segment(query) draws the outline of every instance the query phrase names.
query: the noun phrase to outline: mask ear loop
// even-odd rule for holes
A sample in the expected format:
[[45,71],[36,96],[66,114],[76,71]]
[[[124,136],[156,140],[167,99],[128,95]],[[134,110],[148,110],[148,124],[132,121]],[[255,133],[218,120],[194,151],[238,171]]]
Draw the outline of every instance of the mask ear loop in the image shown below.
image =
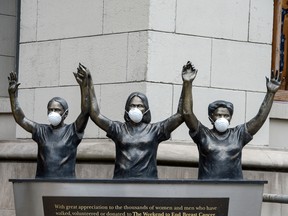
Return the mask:
[[143,116],[150,110],[149,108],[148,110],[146,110],[143,114]]
[[214,121],[213,120],[209,115],[208,118],[211,122],[213,124],[216,122]]
[[[145,111],[142,115],[144,116],[150,109],[149,109]],[[126,109],[125,111],[129,116],[129,113]],[[138,108],[137,107],[137,109],[138,109]]]
[[66,114],[67,111],[68,113],[68,109],[66,109],[62,115],[62,116]]
[[[143,116],[150,110],[149,108],[148,110],[146,110],[143,114]],[[126,113],[129,114],[129,111],[125,110]],[[137,109],[139,108],[135,108],[133,109]]]
[[66,113],[68,110],[67,108],[61,116],[62,121],[63,121],[63,117]]

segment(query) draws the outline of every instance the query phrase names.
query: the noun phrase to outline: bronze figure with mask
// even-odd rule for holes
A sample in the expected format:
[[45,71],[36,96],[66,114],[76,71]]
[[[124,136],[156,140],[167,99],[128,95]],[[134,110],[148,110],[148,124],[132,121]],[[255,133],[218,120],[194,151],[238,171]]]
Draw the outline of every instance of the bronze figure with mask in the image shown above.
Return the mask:
[[198,120],[193,111],[192,87],[192,83],[196,77],[197,71],[189,61],[187,64],[183,66],[182,74],[183,84],[183,114],[185,122],[190,131],[189,134],[197,146],[199,153],[199,162],[198,179],[243,179],[242,166],[241,159],[242,149],[253,137],[265,122],[272,106],[274,96],[280,86],[281,80],[281,73],[277,72],[275,76],[272,70],[271,81],[266,76],[266,82],[267,92],[258,112],[256,116],[249,121],[232,128],[228,128],[233,114],[233,104],[227,101],[219,100],[208,105],[208,117],[214,127],[211,129],[207,128]]
[[62,97],[53,97],[48,103],[47,108],[48,120],[50,124],[39,124],[27,118],[20,106],[18,99],[18,86],[21,84],[17,82],[17,75],[15,72],[11,72],[8,78],[9,82],[9,86],[8,90],[10,98],[11,108],[14,118],[18,125],[19,125],[28,132],[32,134],[32,138],[38,145],[36,178],[75,178],[75,168],[77,148],[83,137],[85,127],[89,118],[89,113],[88,92],[86,79],[84,79],[85,74],[82,73],[81,66],[79,63],[78,72],[74,74],[75,78],[79,85],[81,90],[81,112],[77,118],[76,121],[71,124],[65,124],[64,121],[67,116],[69,111],[67,102]]
[[134,92],[130,94],[126,102],[124,113],[124,118],[125,122],[114,121],[109,119],[101,114],[96,98],[91,74],[87,68],[82,68],[88,75],[88,84],[90,91],[90,100],[91,104],[90,111],[90,117],[94,123],[107,133],[106,136],[114,141],[116,149],[116,153],[114,173],[113,179],[158,179],[157,166],[157,151],[159,143],[169,139],[171,132],[179,126],[183,122],[182,109],[182,101],[180,96],[180,99],[178,109],[176,113],[165,120],[155,123],[151,123],[151,113],[150,111],[147,97],[142,93],[138,92]]

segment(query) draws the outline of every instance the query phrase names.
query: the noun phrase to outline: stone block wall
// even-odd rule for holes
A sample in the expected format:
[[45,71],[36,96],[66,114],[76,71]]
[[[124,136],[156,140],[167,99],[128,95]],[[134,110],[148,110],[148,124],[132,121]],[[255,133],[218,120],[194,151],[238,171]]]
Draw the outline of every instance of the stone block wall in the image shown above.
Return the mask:
[[8,96],[7,88],[8,88],[7,78],[10,71],[15,70],[14,65],[15,67],[16,44],[16,21],[17,23],[16,14],[16,0],[11,0],[10,2],[7,0],[2,0],[0,10],[0,28],[2,29],[0,33],[0,73],[1,77],[0,82],[0,97],[2,98]]
[[[201,0],[92,0],[21,0],[20,46],[19,55],[19,101],[27,117],[37,122],[47,123],[47,101],[56,95],[67,99],[70,108],[67,123],[73,122],[80,112],[80,91],[72,73],[80,62],[89,68],[92,74],[96,93],[102,114],[113,120],[123,121],[124,107],[128,95],[134,91],[140,91],[146,94],[149,100],[152,117],[152,122],[161,121],[176,112],[182,85],[181,74],[182,66],[190,59],[198,70],[198,75],[194,83],[193,92],[195,113],[200,121],[206,125],[210,125],[207,115],[207,107],[210,102],[220,99],[231,101],[235,107],[232,126],[242,123],[251,119],[257,112],[266,92],[265,77],[270,75],[273,16],[273,0]],[[23,157],[23,152],[30,153],[30,149],[26,150],[17,144],[24,140],[33,143],[30,139],[31,135],[15,124],[10,111],[8,98],[6,76],[14,68],[13,57],[8,53],[1,53],[7,45],[0,36],[0,71],[3,60],[7,63],[0,78],[0,149],[6,146],[0,157],[0,194],[7,194],[6,198],[0,197],[0,216],[14,216],[12,188],[9,178],[33,178],[35,169],[35,145],[31,155]],[[269,154],[264,165],[261,157],[255,157],[254,151],[243,152],[244,163],[251,160],[261,166],[275,166],[274,159],[278,160],[277,167],[283,165],[287,168],[287,161],[281,154],[287,152],[285,135],[287,130],[288,104],[274,103],[271,117],[257,134],[246,149],[251,147],[262,152],[270,148],[280,148],[276,154]],[[176,147],[168,154],[161,154],[161,148],[158,157],[160,178],[197,178],[197,150],[190,137],[186,126],[183,124],[172,133],[171,141]],[[113,145],[102,145],[80,154],[77,166],[77,177],[82,178],[111,178],[113,170]],[[271,193],[287,194],[287,171],[249,171],[249,165],[245,170],[245,179],[269,180],[264,192]],[[5,27],[4,37],[9,39],[13,32],[2,22],[13,17],[15,7],[14,0],[0,0],[0,26]],[[106,142],[106,134],[89,120],[80,149],[88,147],[91,139],[99,139],[94,144]],[[288,210],[284,205],[263,203],[263,216],[278,216],[286,215]],[[3,133],[18,140],[8,148],[9,143],[3,140]],[[178,158],[168,163],[162,163],[171,155]],[[6,155],[11,149],[13,157],[7,159]],[[193,147],[193,151],[186,151],[186,144]],[[101,153],[104,158],[100,159],[93,152]],[[192,159],[193,164],[185,164]]]
[[15,139],[15,125],[14,120],[10,112],[10,104],[8,98],[8,92],[7,90],[8,86],[8,82],[7,78],[12,70],[16,71],[15,70],[16,46],[16,25],[17,21],[16,14],[17,16],[16,4],[16,0],[1,0],[0,3],[0,56],[0,129],[0,138],[11,139]]
[[[152,122],[163,120],[176,112],[182,84],[181,75],[182,66],[190,59],[199,70],[194,89],[195,113],[202,123],[210,125],[207,116],[207,107],[210,102],[219,99],[230,100],[235,106],[235,115],[232,121],[232,126],[245,122],[256,114],[266,91],[265,76],[269,76],[271,64],[271,50],[273,11],[273,2],[269,0],[262,1],[256,0],[220,0],[212,3],[208,1],[201,2],[190,0],[104,0],[42,1],[27,1],[23,0],[21,6],[20,55],[19,80],[21,82],[20,101],[27,116],[38,122],[46,122],[46,105],[48,100],[55,95],[66,98],[70,106],[70,111],[67,121],[73,122],[80,111],[80,92],[72,73],[80,62],[88,67],[92,74],[98,99],[102,114],[114,120],[123,121],[124,106],[127,96],[134,91],[143,91],[148,97],[152,114]],[[269,145],[269,123],[267,122],[251,143],[257,145]],[[84,138],[105,138],[105,133],[89,122]],[[186,126],[180,126],[172,135],[172,140],[190,140]],[[16,138],[27,138],[32,137],[21,129],[17,127]]]

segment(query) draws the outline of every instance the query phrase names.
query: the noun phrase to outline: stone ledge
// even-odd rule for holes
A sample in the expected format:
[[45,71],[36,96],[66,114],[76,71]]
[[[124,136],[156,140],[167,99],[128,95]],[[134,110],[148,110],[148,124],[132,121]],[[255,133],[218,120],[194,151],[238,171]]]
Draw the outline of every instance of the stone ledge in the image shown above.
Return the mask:
[[[248,170],[288,172],[288,150],[268,149],[270,148],[260,147],[248,146],[243,149],[242,157],[243,169]],[[157,160],[159,165],[179,166],[188,167],[198,167],[198,153],[197,146],[191,142],[180,142],[166,141],[159,145]],[[77,158],[78,162],[102,162],[114,163],[115,151],[114,143],[107,139],[84,139],[78,148]],[[37,146],[32,139],[20,139],[19,140],[9,141],[0,141],[0,160],[36,160],[37,150]]]

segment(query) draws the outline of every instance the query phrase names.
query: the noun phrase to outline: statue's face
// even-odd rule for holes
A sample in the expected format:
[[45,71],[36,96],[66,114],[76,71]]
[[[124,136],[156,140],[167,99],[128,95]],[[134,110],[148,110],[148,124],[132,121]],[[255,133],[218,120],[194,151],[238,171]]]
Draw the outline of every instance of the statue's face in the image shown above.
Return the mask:
[[224,118],[228,120],[229,124],[230,123],[232,116],[230,114],[229,110],[226,108],[221,107],[217,108],[214,112],[212,116],[212,120],[215,122],[216,120],[220,118]]
[[48,107],[47,110],[48,114],[52,112],[56,112],[60,114],[62,116],[65,110],[63,108],[59,102],[53,101],[52,101]]
[[129,110],[133,108],[137,108],[143,113],[145,112],[145,108],[143,103],[141,99],[142,98],[137,97],[139,96],[134,96],[136,97],[133,97],[131,101],[129,106]]

